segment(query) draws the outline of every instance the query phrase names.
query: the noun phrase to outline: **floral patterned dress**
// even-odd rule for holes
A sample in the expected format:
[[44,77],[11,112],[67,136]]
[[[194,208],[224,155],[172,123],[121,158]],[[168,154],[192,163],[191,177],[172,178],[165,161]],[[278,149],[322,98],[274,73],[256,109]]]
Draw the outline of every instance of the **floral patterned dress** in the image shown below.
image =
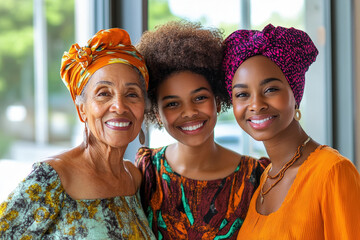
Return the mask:
[[0,205],[0,239],[18,239],[23,240],[32,239],[80,239],[95,240],[106,239],[156,239],[150,229],[140,203],[139,193],[132,196],[121,196],[103,199],[85,200],[73,200],[64,190],[59,177],[55,170],[47,163],[40,162],[34,164],[33,170],[25,180],[19,184],[17,188],[10,194],[7,200]]

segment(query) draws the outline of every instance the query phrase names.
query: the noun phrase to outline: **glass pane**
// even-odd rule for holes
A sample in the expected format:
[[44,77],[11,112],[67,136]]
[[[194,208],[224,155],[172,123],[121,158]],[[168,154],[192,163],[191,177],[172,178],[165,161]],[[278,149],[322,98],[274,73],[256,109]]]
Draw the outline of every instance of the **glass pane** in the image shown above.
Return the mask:
[[0,6],[0,102],[0,159],[9,156],[11,147],[17,140],[34,141],[34,106],[33,97],[34,93],[33,66],[33,10],[33,1],[25,0],[14,1],[12,0],[4,0]]
[[33,1],[25,0],[14,1],[12,0],[4,0],[0,5],[0,108],[0,200],[1,202],[18,182],[21,173],[23,177],[29,172],[30,168],[29,164],[15,163],[12,159],[14,155],[14,147],[21,142],[33,142],[35,137],[34,130],[34,61],[33,46],[34,42],[33,37]]
[[255,29],[262,30],[266,25],[270,23],[275,26],[293,27],[295,28],[304,30],[305,24],[305,4],[304,0],[295,0],[291,1],[285,0],[274,0],[270,1],[262,0],[251,0],[250,13],[250,17],[251,29]]
[[[0,6],[0,125],[0,202],[5,199],[10,192],[30,171],[33,163],[60,152],[74,145],[82,135],[79,130],[76,110],[69,93],[60,77],[60,67],[62,54],[75,42],[75,28],[77,22],[82,21],[82,32],[78,31],[76,37],[80,39],[89,38],[89,34],[82,36],[83,31],[89,27],[83,24],[85,21],[89,26],[90,18],[89,6],[85,6],[91,1],[83,0],[81,7],[75,13],[75,0],[42,0],[38,1],[28,0],[2,0]],[[34,47],[39,44],[38,36],[37,27],[34,10],[38,11],[34,4],[41,4],[45,12],[41,18],[46,34],[44,38],[46,41],[44,45],[40,41],[40,48]],[[44,50],[42,57],[45,63],[45,84],[37,88],[35,83],[39,83],[39,79],[33,76],[36,74],[35,55]],[[45,118],[48,122],[44,125],[47,141],[40,144],[36,136],[37,127],[42,120],[36,114],[36,109],[43,108],[47,109],[40,109],[46,114]],[[36,102],[35,89],[40,89],[40,93],[46,96],[46,104],[42,105]],[[82,16],[80,20],[75,18],[77,14]]]
[[74,0],[58,1],[48,0],[46,3],[46,12],[48,48],[47,50],[48,62],[48,83],[49,115],[49,142],[52,144],[63,144],[68,145],[72,137],[74,129],[74,125],[77,120],[77,116],[74,105],[67,89],[61,80],[59,71],[62,56],[64,52],[68,50],[75,40],[75,25]]

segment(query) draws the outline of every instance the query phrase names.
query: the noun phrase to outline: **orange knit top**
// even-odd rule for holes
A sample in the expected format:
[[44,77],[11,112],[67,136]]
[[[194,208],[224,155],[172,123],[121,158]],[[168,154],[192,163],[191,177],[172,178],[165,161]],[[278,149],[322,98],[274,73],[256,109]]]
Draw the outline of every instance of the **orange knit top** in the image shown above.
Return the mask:
[[[276,211],[266,216],[258,213],[256,209],[256,200],[259,194],[259,187],[253,195],[246,218],[241,228],[237,239],[253,240],[278,239],[276,240],[300,239],[313,240],[332,239],[337,240],[360,239],[360,177],[359,173],[350,161],[333,148],[326,146],[319,146],[307,159],[299,168],[297,175],[280,208]],[[266,173],[269,171],[270,167],[268,166],[261,178],[260,187],[265,181]]]

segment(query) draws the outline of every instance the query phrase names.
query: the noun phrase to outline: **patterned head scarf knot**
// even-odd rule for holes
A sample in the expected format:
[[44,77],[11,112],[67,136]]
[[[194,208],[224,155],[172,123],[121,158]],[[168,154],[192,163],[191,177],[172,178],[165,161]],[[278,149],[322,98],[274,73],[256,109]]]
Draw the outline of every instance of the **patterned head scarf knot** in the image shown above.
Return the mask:
[[[77,44],[73,44],[68,52],[65,52],[62,58],[60,73],[62,80],[70,92],[73,100],[75,103],[76,96],[79,96],[92,75],[99,69],[106,65],[116,63],[123,63],[137,68],[140,72],[144,79],[146,88],[147,89],[149,80],[148,71],[146,67],[144,59],[131,43],[129,35],[125,30],[117,28],[110,29],[102,30],[98,32],[88,41],[86,46],[81,47]],[[81,116],[80,119],[82,121]]]
[[296,102],[299,106],[303,95],[305,82],[305,73],[311,64],[315,61],[318,51],[311,39],[305,32],[293,28],[275,27],[269,23],[262,31],[252,30],[238,30],[234,32],[225,39],[225,49],[223,63],[223,69],[225,73],[225,81],[230,97],[232,93],[232,80],[237,69],[244,61],[253,56],[258,55],[262,55],[267,57],[277,64],[284,74],[293,92]]

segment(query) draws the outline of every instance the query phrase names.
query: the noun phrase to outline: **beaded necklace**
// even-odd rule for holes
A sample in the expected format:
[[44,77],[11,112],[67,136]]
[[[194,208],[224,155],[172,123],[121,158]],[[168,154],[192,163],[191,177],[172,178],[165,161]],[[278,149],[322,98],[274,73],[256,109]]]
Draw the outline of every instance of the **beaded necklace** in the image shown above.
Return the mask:
[[[260,190],[260,198],[262,204],[264,200],[264,197],[276,184],[282,180],[287,169],[293,165],[300,157],[302,153],[302,151],[305,146],[310,140],[312,138],[308,137],[304,142],[302,145],[298,146],[297,150],[292,159],[285,164],[276,175],[272,176],[270,176],[267,172],[266,178]],[[263,189],[265,184],[268,178],[271,179],[277,179],[264,193]]]

